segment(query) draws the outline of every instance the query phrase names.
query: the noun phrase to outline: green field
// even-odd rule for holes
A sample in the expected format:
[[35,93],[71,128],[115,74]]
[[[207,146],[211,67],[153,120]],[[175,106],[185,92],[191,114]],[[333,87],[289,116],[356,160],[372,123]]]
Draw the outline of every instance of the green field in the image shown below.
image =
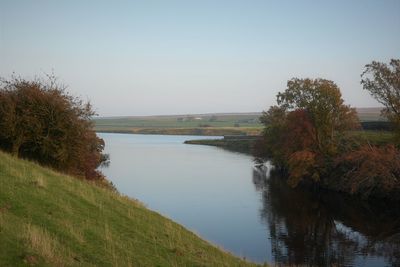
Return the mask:
[[261,125],[258,119],[261,114],[259,113],[245,113],[239,114],[203,114],[181,115],[155,116],[143,116],[121,117],[103,117],[94,119],[97,127],[121,127],[154,128],[182,128],[209,127],[235,127],[235,125],[241,127],[260,127]]
[[[182,135],[213,135],[217,136],[222,135],[259,135],[263,127],[259,120],[261,113],[253,112],[255,113],[236,113],[214,114],[171,115],[165,116],[137,116],[115,117],[104,117],[94,118],[95,130],[99,132],[132,133],[141,134],[159,134]],[[359,117],[361,121],[386,121],[380,114],[381,108],[357,108]]]
[[27,161],[16,159],[0,151],[0,266],[255,266],[215,247],[176,223],[146,208],[139,202],[81,180],[60,174]]
[[262,125],[258,120],[261,113],[244,113],[240,114],[212,114],[182,115],[160,116],[145,116],[123,117],[103,117],[94,119],[96,132],[114,132],[127,133],[150,134],[194,135],[252,135],[257,134],[262,130]]
[[364,143],[368,142],[371,145],[375,145],[379,146],[388,144],[394,142],[394,134],[393,132],[385,131],[354,131],[349,133],[357,140],[360,140],[360,142]]
[[357,111],[360,121],[386,121],[387,119],[385,117],[381,116],[381,112],[382,108],[357,108]]

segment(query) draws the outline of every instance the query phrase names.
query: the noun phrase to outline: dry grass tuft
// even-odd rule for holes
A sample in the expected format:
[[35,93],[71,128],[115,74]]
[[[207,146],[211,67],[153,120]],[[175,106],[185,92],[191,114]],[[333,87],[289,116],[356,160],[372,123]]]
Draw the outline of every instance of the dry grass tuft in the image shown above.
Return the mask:
[[39,175],[37,176],[36,176],[34,181],[33,182],[34,185],[38,188],[46,188],[46,183],[44,178],[42,177],[44,176]]
[[64,266],[65,264],[58,248],[57,244],[57,240],[49,234],[46,230],[30,224],[27,224],[25,228],[25,237],[28,243],[29,248],[33,250],[37,254],[43,258],[47,262],[53,264],[56,266]]

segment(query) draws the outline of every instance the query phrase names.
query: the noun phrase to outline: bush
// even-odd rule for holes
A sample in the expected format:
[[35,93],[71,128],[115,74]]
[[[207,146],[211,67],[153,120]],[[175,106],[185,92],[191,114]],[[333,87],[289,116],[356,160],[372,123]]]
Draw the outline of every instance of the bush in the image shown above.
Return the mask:
[[396,190],[400,190],[400,151],[392,144],[380,147],[364,145],[357,150],[349,152],[336,159],[337,166],[344,172],[342,185],[346,191],[353,193],[360,193],[367,196],[376,192],[380,193],[385,192],[390,192]]
[[354,109],[344,104],[339,87],[331,81],[323,79],[295,79],[288,81],[287,89],[277,95],[278,106],[272,106],[268,111],[264,111],[260,120],[264,125],[263,140],[258,143],[259,148],[255,149],[256,155],[272,161],[275,166],[288,172],[288,183],[295,188],[301,182],[319,184],[330,178],[329,175],[332,169],[332,160],[342,151],[347,139],[348,131],[359,127],[359,122]]
[[53,75],[46,80],[36,79],[31,81],[16,77],[12,77],[8,80],[1,80],[0,89],[0,148],[11,153],[16,156],[33,160],[50,167],[75,176],[83,176],[87,179],[99,179],[103,176],[96,170],[98,166],[108,161],[108,156],[103,154],[104,141],[97,136],[93,129],[91,118],[94,114],[90,104],[68,94],[63,86],[59,85]]

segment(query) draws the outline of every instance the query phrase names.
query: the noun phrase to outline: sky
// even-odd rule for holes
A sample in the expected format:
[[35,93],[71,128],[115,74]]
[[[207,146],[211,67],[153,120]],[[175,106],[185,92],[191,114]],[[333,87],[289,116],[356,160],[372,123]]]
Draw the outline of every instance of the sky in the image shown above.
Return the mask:
[[374,107],[380,105],[360,86],[360,77],[365,65],[373,60],[387,62],[392,58],[400,58],[400,0],[305,1],[262,1],[252,0],[152,1],[114,1],[0,0],[0,76],[7,79],[14,73],[28,79],[53,72],[63,84],[67,85],[70,93],[90,101],[100,116],[188,114],[223,112],[259,112],[276,103],[276,94],[286,88],[287,81],[292,78],[323,78],[335,81],[341,89],[345,102],[356,107]]

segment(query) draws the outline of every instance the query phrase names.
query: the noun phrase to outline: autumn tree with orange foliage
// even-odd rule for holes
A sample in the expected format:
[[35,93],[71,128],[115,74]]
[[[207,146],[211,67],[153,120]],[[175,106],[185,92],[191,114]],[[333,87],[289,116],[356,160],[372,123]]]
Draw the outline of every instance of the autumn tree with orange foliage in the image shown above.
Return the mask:
[[280,168],[288,171],[289,175],[288,183],[293,186],[297,186],[302,180],[309,180],[317,183],[327,176],[332,166],[332,158],[341,152],[341,141],[349,130],[359,127],[359,122],[355,110],[344,104],[340,91],[336,84],[331,81],[323,79],[299,79],[295,78],[287,82],[287,89],[276,96],[278,105],[263,113],[261,120],[265,126],[263,139],[261,143],[265,152],[265,156]]
[[379,147],[365,144],[358,148],[347,151],[340,156],[336,158],[336,166],[340,171],[342,180],[340,190],[346,191],[352,193],[359,193],[365,196],[374,195],[385,196],[391,194],[400,201],[400,152],[398,148],[400,145],[400,59],[392,59],[389,64],[374,61],[365,66],[365,70],[361,75],[362,78],[361,83],[364,89],[370,92],[373,97],[385,107],[382,113],[392,124],[395,131],[395,138],[393,144],[389,144]]
[[304,110],[307,114],[310,122],[314,128],[313,137],[315,148],[322,154],[335,154],[337,151],[338,140],[342,136],[349,130],[359,127],[359,122],[355,110],[349,106],[344,104],[339,87],[334,82],[323,79],[301,79],[295,78],[287,82],[287,89],[283,92],[277,94],[277,104],[289,111],[300,110]]
[[0,88],[0,148],[11,153],[16,156],[33,160],[42,164],[72,175],[84,177],[88,179],[103,179],[102,175],[96,170],[100,165],[106,163],[108,159],[107,155],[102,154],[104,147],[104,141],[97,136],[93,129],[91,118],[94,114],[90,103],[85,103],[81,100],[68,94],[63,87],[58,84],[54,76],[50,76],[45,81],[40,79],[30,80],[14,77],[8,80],[2,80]]
[[383,195],[387,192],[400,190],[400,154],[393,144],[390,144],[385,146],[380,147],[365,145],[354,151],[349,152],[336,159],[336,167],[344,169],[345,171],[342,177],[342,190],[352,193],[361,193],[365,196],[373,195],[376,194]]
[[361,75],[362,78],[361,83],[364,89],[368,91],[375,99],[385,107],[381,113],[392,123],[395,135],[394,142],[379,147],[365,144],[353,150],[347,151],[336,159],[336,166],[341,172],[341,190],[352,193],[358,193],[367,196],[374,195],[392,198],[400,201],[400,153],[399,149],[400,143],[400,59],[393,59],[387,64],[374,61],[366,65],[364,71]]
[[[309,183],[323,187],[354,194],[360,194],[366,197],[373,196],[386,197],[400,200],[400,153],[394,144],[389,144],[379,147],[372,146],[367,142],[360,140],[355,140],[349,132],[360,127],[359,121],[355,110],[349,106],[345,105],[338,86],[331,81],[322,79],[295,79],[288,81],[286,90],[277,95],[277,105],[264,112],[260,120],[265,126],[262,140],[258,143],[256,149],[257,155],[269,160],[286,175],[288,184],[294,187],[302,183]],[[392,90],[390,98],[392,103],[387,105],[386,114],[391,106],[396,107],[395,100],[396,90]],[[394,108],[390,113],[391,118],[395,117],[397,113]],[[396,84],[397,79],[389,75],[391,83]],[[379,80],[379,83],[368,82],[369,86],[378,84],[385,83]],[[388,85],[390,89],[396,85]],[[390,95],[387,91],[386,95]]]

